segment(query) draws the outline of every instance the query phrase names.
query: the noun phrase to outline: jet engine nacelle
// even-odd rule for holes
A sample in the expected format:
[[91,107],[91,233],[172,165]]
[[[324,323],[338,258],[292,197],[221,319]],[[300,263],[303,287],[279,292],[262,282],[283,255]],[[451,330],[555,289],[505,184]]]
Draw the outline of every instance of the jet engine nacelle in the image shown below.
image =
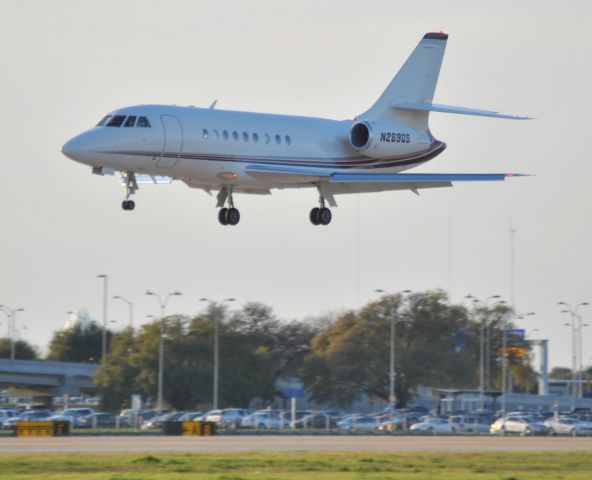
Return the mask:
[[355,122],[350,129],[349,140],[351,145],[354,149],[371,157],[376,158],[392,157],[417,152],[428,148],[431,142],[428,134],[414,129],[407,126],[388,122],[376,122],[363,120]]

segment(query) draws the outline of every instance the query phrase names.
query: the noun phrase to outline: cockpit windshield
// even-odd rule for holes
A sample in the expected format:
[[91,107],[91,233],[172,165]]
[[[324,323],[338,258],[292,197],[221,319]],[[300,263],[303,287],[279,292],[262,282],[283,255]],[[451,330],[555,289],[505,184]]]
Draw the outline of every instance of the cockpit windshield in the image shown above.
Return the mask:
[[137,127],[150,128],[151,125],[147,117],[143,116],[138,117],[134,115],[127,116],[123,115],[107,115],[95,126],[100,127],[106,126],[107,127]]

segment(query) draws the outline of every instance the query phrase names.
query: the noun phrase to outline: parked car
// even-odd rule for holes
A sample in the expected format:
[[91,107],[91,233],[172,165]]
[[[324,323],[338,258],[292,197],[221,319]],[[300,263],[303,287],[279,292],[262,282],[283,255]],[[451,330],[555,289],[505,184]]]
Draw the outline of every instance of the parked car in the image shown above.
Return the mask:
[[450,417],[449,421],[453,424],[457,432],[478,433],[489,433],[493,420],[488,417],[476,415],[455,415]]
[[4,422],[10,418],[16,417],[20,415],[21,411],[16,409],[0,409],[0,428],[2,428],[4,424]]
[[116,416],[110,413],[99,412],[87,416],[83,416],[78,419],[77,423],[77,427],[82,428],[115,428],[116,424]]
[[255,411],[241,419],[241,428],[275,429],[285,428],[289,428],[289,412],[285,412],[277,410],[269,410],[264,410]]
[[343,430],[356,431],[372,431],[377,429],[380,422],[376,417],[359,415],[349,415],[337,422],[337,427]]
[[245,409],[229,408],[230,409],[216,410],[212,410],[205,414],[202,418],[204,421],[215,422],[221,427],[230,428],[237,428],[241,426],[241,420],[251,412]]
[[299,420],[294,423],[294,428],[299,429],[305,428],[320,429],[332,429],[338,427],[338,420],[326,412],[317,412],[304,416]]
[[91,415],[95,413],[92,408],[68,408],[59,413],[55,414],[48,418],[49,420],[56,421],[66,421],[70,422],[72,428],[78,427],[79,419],[85,416]]
[[118,417],[118,421],[119,427],[126,428],[124,427],[138,428],[145,422],[165,413],[168,413],[168,410],[157,410],[151,409],[143,410],[123,409]]
[[179,417],[178,421],[196,421],[204,415],[204,412],[188,412]]
[[409,430],[412,432],[441,433],[457,433],[457,427],[447,419],[440,418],[428,417],[422,421],[411,425]]
[[397,414],[392,417],[385,419],[381,420],[378,426],[378,430],[381,431],[409,430],[410,426],[420,421],[419,417],[414,414]]
[[550,434],[550,429],[543,422],[539,421],[532,417],[526,416],[508,415],[508,416],[500,418],[493,423],[490,428],[490,434],[503,434],[507,433],[511,434],[530,435],[538,434],[539,435]]
[[48,410],[32,410],[30,411],[21,412],[19,415],[7,419],[3,422],[3,426],[2,428],[7,430],[16,428],[16,423],[20,421],[44,421],[49,419],[52,413]]
[[592,423],[579,421],[577,418],[564,416],[556,416],[558,417],[553,417],[545,421],[545,425],[549,427],[551,435],[569,435],[573,436],[586,435],[592,435]]
[[164,422],[171,421],[176,421],[187,412],[181,412],[170,412],[157,416],[156,416],[151,419],[144,421],[141,426],[142,429],[157,429],[162,428]]
[[[311,410],[298,410],[295,412],[294,425],[300,420],[304,417],[313,413],[313,411]],[[289,419],[289,426],[291,427],[293,426],[291,413],[292,412],[288,413]]]

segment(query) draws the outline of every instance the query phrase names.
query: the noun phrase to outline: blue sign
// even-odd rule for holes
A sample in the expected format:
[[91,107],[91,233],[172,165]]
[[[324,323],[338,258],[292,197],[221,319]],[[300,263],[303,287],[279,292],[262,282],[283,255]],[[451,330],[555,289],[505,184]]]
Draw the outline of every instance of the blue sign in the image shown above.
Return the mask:
[[508,346],[524,346],[525,342],[524,338],[525,336],[525,329],[507,329],[505,330],[507,337],[507,342]]
[[306,395],[305,394],[304,390],[301,388],[284,388],[283,391],[284,396],[288,398],[302,398]]

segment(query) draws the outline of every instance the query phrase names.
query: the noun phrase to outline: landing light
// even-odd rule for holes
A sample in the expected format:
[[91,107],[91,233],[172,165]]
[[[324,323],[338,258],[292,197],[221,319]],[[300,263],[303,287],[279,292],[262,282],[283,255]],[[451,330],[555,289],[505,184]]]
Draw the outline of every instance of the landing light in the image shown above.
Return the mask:
[[234,172],[222,172],[218,174],[217,177],[224,180],[235,180],[238,178],[238,174]]

